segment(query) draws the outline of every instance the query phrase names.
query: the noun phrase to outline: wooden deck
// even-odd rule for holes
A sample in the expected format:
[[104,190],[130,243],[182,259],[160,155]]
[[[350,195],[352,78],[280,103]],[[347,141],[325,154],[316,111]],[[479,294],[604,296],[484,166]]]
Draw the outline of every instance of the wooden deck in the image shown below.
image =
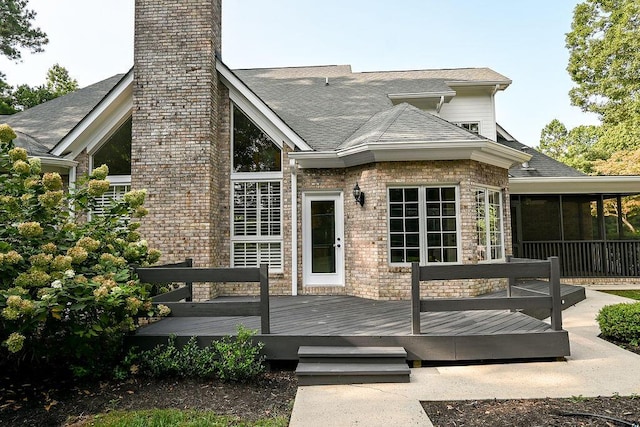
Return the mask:
[[[297,360],[297,351],[300,346],[316,345],[329,346],[349,345],[366,346],[400,346],[407,350],[409,360],[442,361],[463,361],[531,358],[560,358],[570,354],[567,331],[554,331],[549,324],[519,312],[501,311],[473,311],[421,313],[422,334],[416,336],[411,334],[411,301],[378,301],[346,296],[276,296],[270,298],[271,334],[257,335],[257,339],[265,343],[265,355],[271,360]],[[182,343],[196,335],[203,346],[225,335],[234,335],[238,323],[255,330],[260,330],[260,317],[170,317],[139,329],[129,340],[129,344],[147,348],[166,341],[170,334],[176,335],[178,343]],[[212,301],[251,301],[251,297],[223,297]],[[568,296],[580,288],[563,286],[563,293]]]

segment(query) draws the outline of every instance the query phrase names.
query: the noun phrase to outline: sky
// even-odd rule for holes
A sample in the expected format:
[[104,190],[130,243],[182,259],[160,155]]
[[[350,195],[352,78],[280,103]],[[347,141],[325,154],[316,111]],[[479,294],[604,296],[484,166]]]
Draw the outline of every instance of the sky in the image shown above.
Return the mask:
[[[231,68],[249,68],[315,65],[350,64],[354,72],[469,67],[488,67],[512,79],[511,86],[496,95],[496,120],[518,140],[530,146],[538,146],[541,129],[555,117],[569,128],[582,124],[596,124],[598,119],[570,105],[568,93],[573,84],[566,71],[568,52],[565,46],[565,35],[570,29],[573,10],[578,0],[540,0],[534,1],[490,0],[223,0],[222,41],[222,59]],[[47,33],[50,41],[43,53],[24,53],[20,64],[0,57],[0,71],[6,74],[8,84],[44,84],[47,70],[56,63],[63,65],[82,87],[130,69],[133,63],[134,0],[29,0],[28,7],[37,13],[35,24]]]

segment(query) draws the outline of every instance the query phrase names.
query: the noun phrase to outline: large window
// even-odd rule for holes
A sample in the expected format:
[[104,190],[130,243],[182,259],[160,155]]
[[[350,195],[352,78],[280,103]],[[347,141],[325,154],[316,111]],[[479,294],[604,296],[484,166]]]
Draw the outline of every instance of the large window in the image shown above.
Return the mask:
[[458,200],[456,187],[421,187],[389,188],[389,255],[391,264],[401,264],[413,262],[418,262],[422,264],[433,263],[457,263],[459,258]]
[[111,182],[110,189],[97,200],[98,206],[92,210],[92,214],[96,214],[101,215],[109,205],[112,199],[117,200],[121,199],[126,192],[130,191],[131,175],[131,152],[132,130],[132,119],[129,118],[102,144],[91,154],[91,169],[95,168],[105,164],[109,167],[109,175],[107,179]]
[[501,192],[496,190],[485,188],[476,188],[475,192],[476,208],[476,254],[478,261],[500,260],[504,258],[504,247]]
[[231,183],[233,191],[232,216],[232,236],[231,261],[234,267],[254,267],[264,263],[268,264],[271,271],[281,272],[283,266],[282,227],[282,182],[281,149],[252,121],[237,106],[232,106],[233,112],[232,156],[233,160]]

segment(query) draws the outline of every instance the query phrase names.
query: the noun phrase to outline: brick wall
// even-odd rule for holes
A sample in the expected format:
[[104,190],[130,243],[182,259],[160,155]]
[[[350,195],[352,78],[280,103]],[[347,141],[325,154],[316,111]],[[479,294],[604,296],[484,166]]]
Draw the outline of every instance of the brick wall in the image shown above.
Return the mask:
[[[507,170],[473,161],[435,161],[431,162],[386,162],[366,165],[343,170],[325,170],[311,169],[301,171],[299,179],[299,200],[298,234],[302,236],[302,211],[301,194],[306,191],[339,189],[344,192],[345,250],[346,281],[344,287],[302,287],[302,271],[298,272],[299,293],[308,294],[345,294],[376,299],[408,299],[410,295],[410,268],[389,266],[387,223],[387,188],[394,185],[459,185],[460,191],[461,263],[476,263],[475,229],[475,199],[474,186],[480,185],[506,189],[508,182]],[[422,286],[422,297],[432,297],[472,296],[502,288],[507,284],[504,280],[466,280],[446,283],[431,282]],[[510,210],[508,197],[504,197],[503,208],[506,253],[511,254]],[[366,202],[362,207],[352,199],[352,189],[357,181],[366,196]],[[302,266],[302,246],[299,238],[298,247],[298,264]]]
[[[135,19],[132,151],[132,184],[134,188],[145,188],[149,192],[146,205],[151,214],[143,220],[142,232],[154,247],[163,251],[162,263],[180,261],[187,257],[194,258],[194,266],[208,266],[223,263],[218,255],[222,246],[216,235],[221,229],[212,227],[213,219],[225,215],[225,206],[212,192],[218,185],[219,176],[216,172],[221,161],[218,143],[221,134],[218,104],[223,97],[215,70],[215,55],[220,52],[220,0],[135,0]],[[197,288],[198,296],[205,296],[208,291]]]

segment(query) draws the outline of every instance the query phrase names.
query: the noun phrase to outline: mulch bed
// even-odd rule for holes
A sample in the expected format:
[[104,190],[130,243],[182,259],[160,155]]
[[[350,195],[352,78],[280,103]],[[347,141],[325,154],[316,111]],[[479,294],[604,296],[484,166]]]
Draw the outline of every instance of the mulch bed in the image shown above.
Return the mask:
[[[463,427],[490,426],[494,427],[529,426],[543,427],[552,426],[579,426],[592,427],[631,426],[640,427],[640,395],[584,398],[580,396],[567,399],[488,400],[458,401],[430,401],[420,402],[435,427]],[[614,344],[640,355],[640,347],[601,337]]]
[[[555,399],[505,400],[477,401],[421,402],[424,409],[435,427],[487,427],[538,426],[543,427],[552,426],[556,427],[563,426],[607,427],[616,426],[638,426],[640,422],[640,396],[624,397],[615,396],[610,397]],[[616,422],[623,419],[626,423]]]
[[76,422],[78,426],[90,415],[116,410],[131,410],[157,408],[191,409],[211,411],[220,414],[238,416],[245,420],[282,416],[289,418],[297,388],[295,373],[289,370],[279,370],[265,373],[260,379],[248,384],[237,384],[212,381],[183,379],[161,380],[143,378],[78,385],[47,381],[31,384],[0,377],[0,426],[64,426]]

